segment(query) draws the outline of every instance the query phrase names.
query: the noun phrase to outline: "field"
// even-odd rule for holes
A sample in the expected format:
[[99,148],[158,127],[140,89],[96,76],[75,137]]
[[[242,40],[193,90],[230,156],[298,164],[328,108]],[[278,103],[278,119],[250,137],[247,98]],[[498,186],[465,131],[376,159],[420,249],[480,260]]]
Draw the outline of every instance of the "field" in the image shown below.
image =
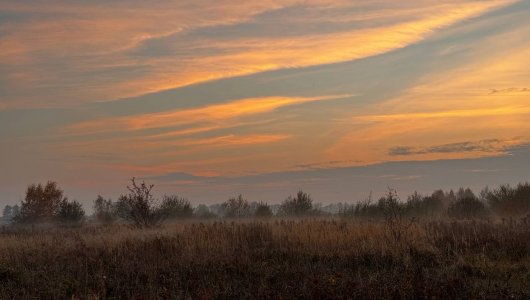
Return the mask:
[[58,299],[70,298],[79,299],[125,298],[148,299],[187,298],[200,299],[223,298],[316,298],[320,299],[343,298],[530,298],[530,223],[525,219],[499,222],[483,221],[441,221],[405,222],[359,221],[328,218],[324,219],[274,219],[267,221],[250,220],[232,221],[182,221],[151,229],[138,229],[123,225],[101,226],[91,225],[75,228],[58,228],[4,227],[0,234],[0,299],[24,299],[35,298]]

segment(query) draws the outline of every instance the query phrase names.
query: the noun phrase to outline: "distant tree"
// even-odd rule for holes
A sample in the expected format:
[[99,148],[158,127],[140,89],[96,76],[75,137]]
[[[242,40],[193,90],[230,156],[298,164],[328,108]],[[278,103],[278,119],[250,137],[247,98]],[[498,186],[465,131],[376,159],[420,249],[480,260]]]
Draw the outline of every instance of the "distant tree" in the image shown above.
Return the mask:
[[6,221],[11,221],[12,219],[12,206],[10,205],[6,205],[3,210],[2,219]]
[[512,187],[509,185],[503,185],[496,189],[490,190],[487,188],[481,192],[481,196],[489,205],[494,212],[500,215],[515,216],[527,215],[530,211],[530,183],[519,183],[516,187]]
[[208,218],[213,218],[217,217],[217,215],[209,210],[211,209],[207,206],[203,204],[201,204],[195,208],[194,211],[194,215],[199,218],[210,219]]
[[[388,236],[393,243],[396,243],[396,246],[401,246],[410,242],[411,235],[409,230],[412,226],[414,224],[415,218],[407,218],[406,213],[406,206],[400,200],[396,191],[389,188],[388,191],[387,196],[380,199],[378,205],[382,208],[384,215],[386,228],[389,235]],[[418,202],[422,200],[420,195],[416,193],[411,197],[413,198],[412,202]]]
[[11,219],[9,220],[15,220],[19,217],[20,213],[20,206],[17,204],[11,207]]
[[268,204],[263,202],[259,202],[256,207],[254,214],[255,217],[262,218],[269,218],[273,216],[272,210]]
[[222,204],[223,211],[225,217],[230,218],[237,218],[246,217],[250,216],[250,206],[247,200],[242,197],[242,195],[239,195],[235,198],[231,198]]
[[483,202],[480,201],[470,189],[465,189],[465,190],[461,188],[457,194],[456,200],[451,203],[448,208],[447,213],[449,217],[459,219],[470,219],[483,217],[487,215],[487,211],[486,207]]
[[456,194],[456,198],[457,200],[466,199],[477,199],[477,198],[473,191],[469,188],[460,188]]
[[378,203],[373,203],[372,198],[372,194],[371,191],[367,198],[358,202],[354,204],[344,204],[339,211],[339,215],[344,218],[383,218],[383,211],[381,207],[379,207]]
[[113,205],[113,212],[115,217],[124,220],[128,221],[132,221],[131,216],[131,210],[132,208],[128,200],[128,197],[124,195],[121,195],[118,199]]
[[400,203],[399,198],[396,191],[392,189],[389,189],[386,197],[379,198],[378,206],[382,209],[386,222],[394,222],[403,218],[405,214],[405,210],[404,206]]
[[281,203],[280,210],[282,215],[289,216],[304,216],[310,214],[312,211],[313,205],[312,203],[313,201],[310,195],[300,190],[295,197],[290,196]]
[[99,194],[97,198],[94,202],[94,216],[95,220],[99,222],[108,224],[114,222],[116,218],[116,211],[115,206],[111,199],[105,199]]
[[67,201],[67,198],[63,196],[63,191],[58,186],[56,182],[50,181],[44,186],[39,183],[38,185],[32,184],[27,189],[25,198],[22,202],[19,216],[17,217],[17,221],[24,223],[44,222],[53,221],[60,207],[60,205],[63,201]]
[[175,195],[170,196],[164,196],[164,197],[160,206],[160,210],[164,216],[171,219],[176,218],[188,218],[193,216],[193,210],[189,201],[185,199],[179,197]]
[[74,224],[78,224],[83,221],[85,216],[85,212],[80,203],[74,200],[70,202],[65,199],[59,204],[59,207],[56,216],[57,221],[64,223]]
[[434,202],[441,203],[442,207],[442,210],[447,209],[452,202],[456,201],[456,197],[453,191],[452,190],[448,193],[446,193],[442,190],[437,190],[432,193],[431,198],[432,198]]
[[442,191],[442,197],[436,192],[429,196],[423,196],[416,192],[409,196],[405,205],[405,211],[408,216],[417,217],[432,217],[441,215],[443,211],[443,197],[446,197]]
[[164,221],[164,216],[160,208],[156,205],[156,201],[153,197],[152,192],[153,185],[148,185],[144,182],[137,184],[135,178],[131,178],[132,185],[127,187],[129,193],[120,197],[116,205],[117,214],[121,217],[133,223],[137,227],[141,228],[158,226]]

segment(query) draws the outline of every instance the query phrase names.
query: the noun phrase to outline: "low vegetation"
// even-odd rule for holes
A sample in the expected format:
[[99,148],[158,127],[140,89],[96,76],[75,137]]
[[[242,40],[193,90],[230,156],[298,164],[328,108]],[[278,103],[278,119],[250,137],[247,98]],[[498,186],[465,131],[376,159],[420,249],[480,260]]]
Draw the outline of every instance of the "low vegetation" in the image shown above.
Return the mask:
[[153,229],[140,229],[121,225],[32,230],[17,228],[4,228],[0,235],[0,299],[55,298],[130,298],[143,299],[176,298],[180,299],[241,298],[457,298],[523,299],[530,297],[530,223],[520,220],[505,224],[480,221],[433,222],[413,222],[401,226],[400,221],[378,222],[331,219],[278,219],[269,221],[234,221],[180,222]]

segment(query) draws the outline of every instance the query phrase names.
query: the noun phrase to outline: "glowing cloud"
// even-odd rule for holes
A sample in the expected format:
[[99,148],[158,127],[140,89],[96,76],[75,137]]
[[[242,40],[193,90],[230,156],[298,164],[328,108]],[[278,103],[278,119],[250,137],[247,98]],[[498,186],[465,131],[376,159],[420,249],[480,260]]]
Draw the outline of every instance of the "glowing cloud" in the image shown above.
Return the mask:
[[[42,15],[38,20],[29,22],[26,18],[14,19],[6,23],[0,46],[0,65],[5,68],[8,95],[4,100],[11,107],[34,107],[67,106],[85,102],[109,100],[164,90],[210,80],[278,69],[335,63],[369,57],[404,47],[428,37],[436,30],[514,2],[507,0],[473,1],[450,1],[440,5],[437,1],[423,1],[413,4],[396,4],[391,0],[375,4],[370,1],[353,2],[347,1],[308,1],[282,0],[278,1],[205,1],[192,5],[176,2],[170,2],[154,6],[138,1],[93,5],[58,1],[43,5],[39,3],[26,4],[8,3],[0,10],[6,13]],[[271,32],[266,36],[254,38],[247,34],[229,34],[233,24],[257,27],[256,32]],[[281,19],[284,30],[274,30],[277,15],[294,7],[302,12],[298,17]],[[324,32],[297,32],[286,34],[293,25],[303,28],[320,23],[328,29]],[[149,50],[144,56],[134,54],[146,44]],[[260,24],[256,19],[261,18],[270,18]],[[216,37],[216,31],[229,38]],[[380,9],[386,5],[392,8]]]
[[[288,97],[279,97],[248,99],[239,100],[228,103],[212,105],[204,107],[152,114],[147,114],[143,115],[85,122],[69,126],[66,130],[67,133],[85,134],[118,131],[138,130],[167,127],[204,122],[217,124],[223,121],[240,117],[254,115],[272,111],[285,106],[300,104],[317,101],[330,100],[346,96],[343,95],[307,98],[301,97],[296,98]],[[188,129],[183,131],[193,133],[197,130],[201,131],[202,127],[198,129]]]

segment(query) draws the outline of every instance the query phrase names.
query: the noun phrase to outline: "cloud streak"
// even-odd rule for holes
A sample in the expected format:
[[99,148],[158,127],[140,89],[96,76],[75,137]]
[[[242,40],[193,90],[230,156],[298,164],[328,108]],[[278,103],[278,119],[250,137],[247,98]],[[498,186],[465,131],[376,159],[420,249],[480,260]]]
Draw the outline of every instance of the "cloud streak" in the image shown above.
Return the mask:
[[235,119],[273,111],[286,106],[298,105],[310,102],[332,100],[347,97],[347,95],[335,95],[323,97],[275,97],[237,100],[228,103],[211,105],[203,107],[151,114],[139,115],[84,122],[72,125],[65,129],[65,133],[82,134],[87,134],[102,133],[116,131],[129,131],[171,127],[188,124],[203,123],[216,124],[211,127],[203,127],[191,129],[186,129],[178,133],[192,133],[206,129],[214,128],[222,122]]
[[[39,3],[28,4],[10,3],[3,8],[4,13],[15,13],[23,16],[5,22],[4,36],[0,42],[0,59],[6,74],[8,96],[4,98],[8,107],[68,106],[91,101],[110,100],[144,94],[211,80],[285,68],[302,67],[347,61],[369,57],[402,48],[420,41],[439,29],[513,2],[506,0],[474,1],[452,1],[442,4],[432,1],[422,1],[413,6],[386,1],[376,5],[368,1],[353,3],[346,1],[307,1],[283,0],[254,2],[236,1],[205,1],[192,5],[174,2],[151,6],[139,1],[128,3],[99,3],[95,5],[57,1],[43,5]],[[254,27],[253,33],[272,32],[267,36],[251,35],[232,30],[234,25]],[[320,24],[326,31],[294,32],[290,28],[309,26],[316,29],[312,24]],[[301,12],[293,19],[282,16],[284,10]],[[134,54],[145,47],[149,50],[142,55]],[[280,20],[280,28],[272,26]],[[387,4],[390,9],[380,9]]]
[[389,149],[389,155],[396,156],[405,156],[426,154],[439,153],[451,153],[474,152],[480,152],[500,154],[506,151],[521,143],[519,139],[506,140],[493,139],[473,141],[454,143],[432,146],[424,148],[420,148],[407,146],[400,146]]

